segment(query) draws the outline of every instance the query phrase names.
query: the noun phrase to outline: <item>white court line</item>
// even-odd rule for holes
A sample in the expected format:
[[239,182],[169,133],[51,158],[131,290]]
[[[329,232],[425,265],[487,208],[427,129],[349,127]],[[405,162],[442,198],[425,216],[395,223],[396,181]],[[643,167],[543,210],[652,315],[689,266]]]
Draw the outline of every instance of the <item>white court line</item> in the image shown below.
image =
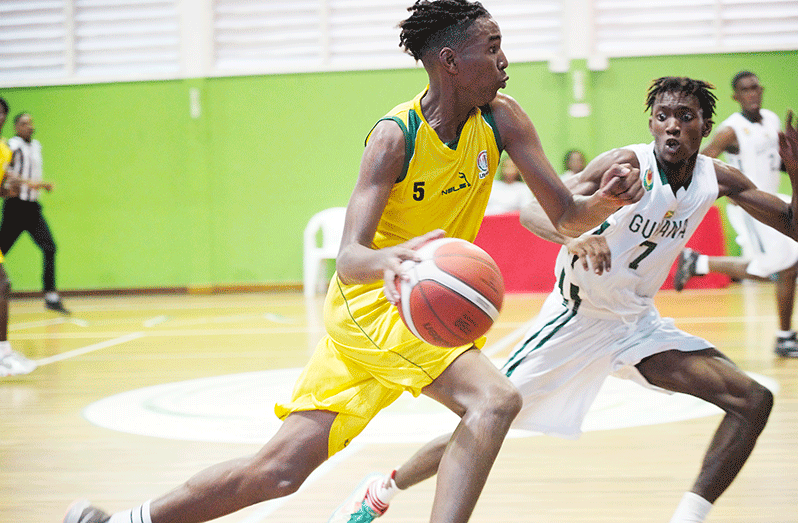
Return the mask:
[[92,352],[138,339],[146,335],[142,332],[135,332],[113,339],[84,347],[53,356],[36,360],[37,365],[40,366],[64,360]]
[[262,316],[266,319],[278,323],[297,323],[296,319],[286,317],[278,314],[270,313],[266,313]]
[[170,319],[167,315],[161,315],[149,319],[144,321],[143,324],[144,327],[148,328],[164,323]]
[[30,322],[18,323],[14,323],[10,324],[8,330],[13,331],[32,328],[51,326],[62,324],[67,322],[67,319],[61,317],[50,319]]

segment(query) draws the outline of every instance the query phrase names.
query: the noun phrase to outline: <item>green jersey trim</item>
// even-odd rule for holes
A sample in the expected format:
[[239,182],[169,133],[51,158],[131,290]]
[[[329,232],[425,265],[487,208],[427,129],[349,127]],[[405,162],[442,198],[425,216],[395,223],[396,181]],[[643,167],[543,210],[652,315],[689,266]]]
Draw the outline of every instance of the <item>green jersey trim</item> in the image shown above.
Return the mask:
[[488,104],[479,108],[485,120],[493,130],[496,143],[499,153],[503,152],[503,147],[500,134],[491,108]]

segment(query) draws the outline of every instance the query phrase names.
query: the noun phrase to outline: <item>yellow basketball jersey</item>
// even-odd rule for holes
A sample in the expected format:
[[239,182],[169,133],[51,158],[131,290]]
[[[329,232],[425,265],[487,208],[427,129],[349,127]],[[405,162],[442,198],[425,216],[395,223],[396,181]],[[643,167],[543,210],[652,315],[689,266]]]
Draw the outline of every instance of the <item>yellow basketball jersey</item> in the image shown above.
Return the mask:
[[5,139],[0,137],[0,182],[2,182],[6,169],[10,163],[12,158],[12,152],[7,143]]
[[[324,319],[327,335],[321,341],[297,383],[290,402],[276,405],[275,411],[281,419],[295,411],[320,409],[339,413],[331,428],[328,444],[329,456],[339,451],[360,432],[377,412],[391,403],[405,390],[417,396],[472,344],[455,348],[432,346],[417,338],[403,325],[397,309],[388,302],[383,293],[381,281],[364,284],[344,284],[335,276],[330,284],[324,307]],[[474,241],[481,223],[499,160],[501,145],[489,108],[476,109],[467,121],[456,144],[443,144],[425,119],[419,106],[426,89],[412,101],[399,105],[383,118],[395,121],[404,131],[406,154],[404,168],[393,188],[375,234],[373,247],[378,249],[398,244],[438,228],[446,230],[448,236]],[[484,337],[474,343],[478,348],[484,344]]]
[[444,144],[422,115],[420,102],[426,90],[410,101],[399,105],[380,120],[390,119],[399,124],[405,134],[406,152],[404,171],[395,184],[376,232],[373,246],[378,249],[398,244],[437,228],[444,229],[448,236],[473,241],[479,230],[501,154],[501,141],[489,107],[477,108],[464,125],[456,144]]
[[[12,152],[10,148],[9,148],[5,139],[0,137],[0,186],[4,181],[5,171],[11,161],[12,157]],[[5,260],[1,252],[0,255],[0,264]]]

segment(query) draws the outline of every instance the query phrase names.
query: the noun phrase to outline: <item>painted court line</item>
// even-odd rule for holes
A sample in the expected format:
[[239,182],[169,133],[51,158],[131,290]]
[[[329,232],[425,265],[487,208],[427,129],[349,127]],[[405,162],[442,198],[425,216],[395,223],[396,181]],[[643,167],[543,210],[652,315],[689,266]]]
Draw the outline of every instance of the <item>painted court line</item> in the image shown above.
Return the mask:
[[10,324],[8,330],[11,331],[21,330],[25,329],[43,327],[52,326],[66,323],[67,319],[60,317],[51,319],[29,322],[18,323],[14,323]]
[[161,315],[149,319],[144,321],[142,325],[146,328],[150,328],[163,323],[171,319],[165,315]]
[[134,332],[129,334],[113,339],[102,342],[49,357],[40,359],[35,362],[40,366],[50,364],[106,348],[118,345],[141,338],[146,335],[142,332]]

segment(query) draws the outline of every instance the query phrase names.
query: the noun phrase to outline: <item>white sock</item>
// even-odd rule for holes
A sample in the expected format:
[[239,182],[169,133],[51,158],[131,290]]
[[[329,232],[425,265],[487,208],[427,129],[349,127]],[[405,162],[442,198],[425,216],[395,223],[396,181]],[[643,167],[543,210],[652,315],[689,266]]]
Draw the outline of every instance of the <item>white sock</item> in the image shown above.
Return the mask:
[[703,523],[710,511],[713,505],[702,497],[692,492],[686,492],[682,498],[673,516],[669,523]]
[[696,261],[695,271],[697,275],[705,275],[709,273],[709,255],[699,255]]
[[[796,330],[789,330],[785,331],[781,330],[777,330],[776,334],[777,338],[787,338],[791,337],[795,334]],[[1,348],[3,346],[1,345],[0,345]],[[2,343],[1,341],[0,344]]]
[[386,480],[373,483],[369,486],[366,495],[366,502],[380,514],[384,513],[388,508],[390,502],[400,490],[397,486],[394,480],[396,472],[395,469]]
[[150,513],[150,500],[140,506],[129,510],[113,514],[108,523],[152,523]]
[[50,292],[45,293],[44,300],[50,302],[55,302],[59,301],[59,296],[57,292],[53,291],[48,291]]
[[9,355],[12,351],[11,345],[9,341],[4,341],[0,342],[0,357],[3,357]]

